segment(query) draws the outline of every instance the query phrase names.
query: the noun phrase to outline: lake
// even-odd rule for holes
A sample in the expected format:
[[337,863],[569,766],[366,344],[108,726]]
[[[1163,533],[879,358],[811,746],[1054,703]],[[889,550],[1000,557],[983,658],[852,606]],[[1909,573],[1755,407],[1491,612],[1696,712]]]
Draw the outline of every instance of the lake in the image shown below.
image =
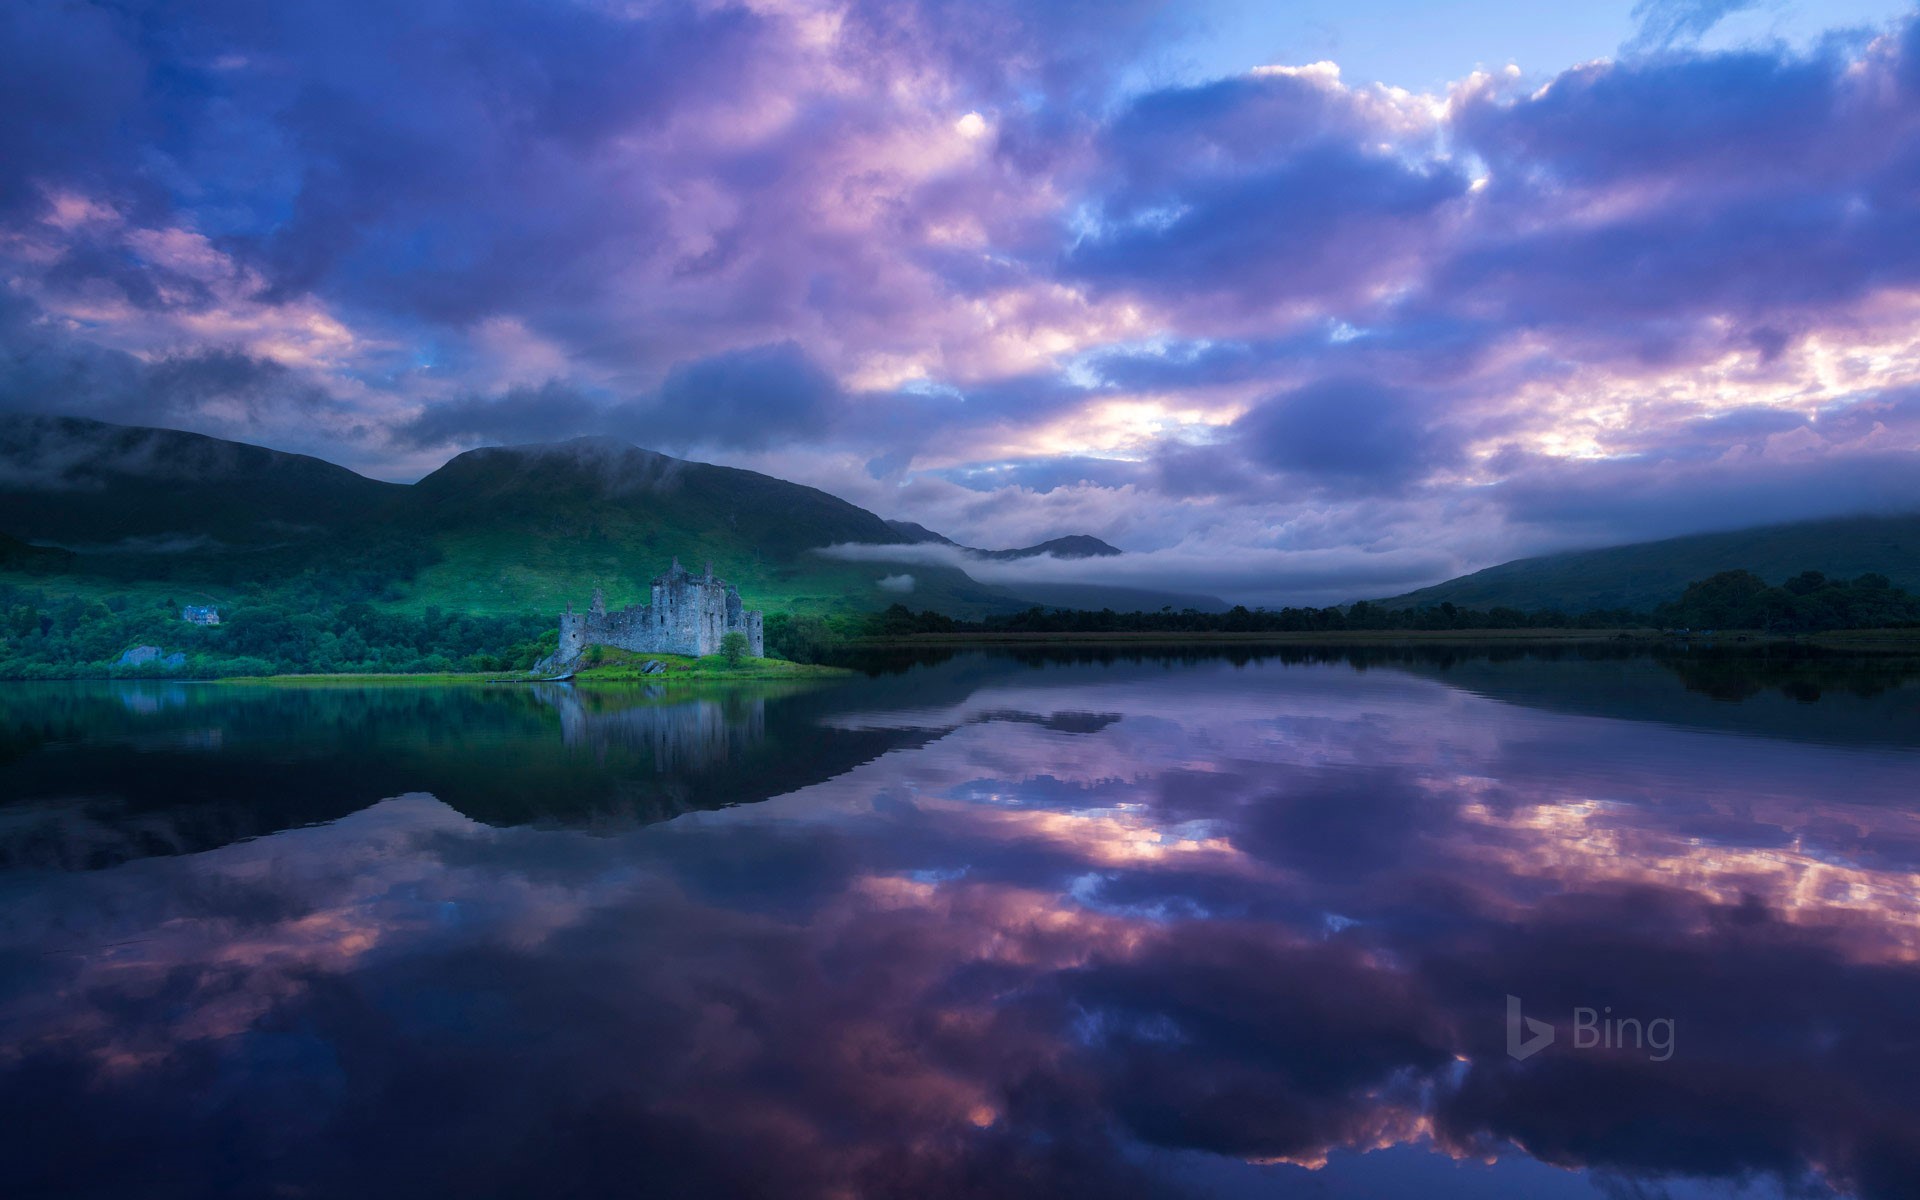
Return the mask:
[[1913,1197],[1920,1188],[1920,671],[1908,660],[1596,648],[939,652],[862,663],[868,673],[830,686],[722,689],[142,684],[7,685],[0,693],[0,1187],[10,1196],[693,1196]]

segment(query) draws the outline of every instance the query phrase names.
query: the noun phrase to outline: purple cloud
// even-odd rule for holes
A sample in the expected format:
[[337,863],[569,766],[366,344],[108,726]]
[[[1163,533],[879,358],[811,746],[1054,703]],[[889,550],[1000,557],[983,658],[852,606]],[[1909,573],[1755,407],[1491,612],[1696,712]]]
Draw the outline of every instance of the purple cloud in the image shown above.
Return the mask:
[[[1544,75],[1483,71],[1433,95],[1344,78],[1330,62],[1192,79],[1167,68],[1189,19],[1170,5],[953,4],[545,6],[505,5],[209,5],[147,14],[25,3],[0,16],[0,98],[16,117],[0,135],[0,405],[170,423],[328,455],[393,478],[420,474],[463,445],[599,433],[786,474],[975,544],[1017,544],[1086,528],[1138,551],[1445,554],[1438,573],[1571,544],[1722,526],[1728,519],[1910,504],[1897,479],[1920,447],[1920,430],[1889,397],[1919,385],[1920,24],[1724,53],[1693,48],[1738,3],[1643,3],[1629,53]],[[1616,500],[1627,477],[1668,499],[1664,507]]]
[[1413,482],[1428,470],[1454,461],[1459,450],[1447,433],[1430,429],[1428,406],[1412,394],[1357,380],[1329,379],[1267,400],[1237,421],[1233,428],[1249,456],[1258,463],[1314,481],[1364,487],[1391,487]]

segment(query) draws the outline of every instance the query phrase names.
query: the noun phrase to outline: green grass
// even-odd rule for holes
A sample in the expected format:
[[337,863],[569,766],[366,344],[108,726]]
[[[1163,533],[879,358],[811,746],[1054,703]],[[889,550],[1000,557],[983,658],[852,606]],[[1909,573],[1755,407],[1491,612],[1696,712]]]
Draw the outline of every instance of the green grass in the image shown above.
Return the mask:
[[[780,659],[746,657],[734,666],[718,655],[698,658],[674,655],[637,653],[606,647],[593,647],[588,650],[589,657],[599,650],[599,662],[589,664],[584,661],[576,670],[575,679],[584,682],[620,681],[671,682],[686,680],[768,680],[841,678],[854,674],[844,669],[816,664],[801,664]],[[666,669],[662,672],[646,675],[641,669],[648,661],[659,661]]]
[[477,684],[508,677],[497,673],[421,673],[415,674],[393,673],[318,673],[308,674],[227,677],[204,682],[249,686],[356,686]]

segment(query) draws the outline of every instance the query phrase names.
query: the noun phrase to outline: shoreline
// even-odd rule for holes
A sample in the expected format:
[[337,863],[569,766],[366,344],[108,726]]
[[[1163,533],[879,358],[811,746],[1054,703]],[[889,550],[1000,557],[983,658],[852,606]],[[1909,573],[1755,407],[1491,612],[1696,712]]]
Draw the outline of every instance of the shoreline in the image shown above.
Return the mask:
[[1417,642],[1473,643],[1484,642],[1634,642],[1650,644],[1671,640],[1652,630],[1587,629],[1421,630],[1329,630],[1278,632],[1145,632],[1135,631],[1023,632],[1008,631],[914,634],[853,639],[847,644],[861,648],[876,648],[939,645],[1103,644],[1263,644],[1267,645]]
[[1796,634],[1778,634],[1749,630],[1725,630],[1706,635],[1674,635],[1647,628],[1611,629],[1527,628],[1455,630],[1328,630],[1277,632],[1019,632],[1009,631],[914,634],[854,639],[847,644],[862,649],[929,647],[1085,645],[1373,645],[1594,644],[1752,649],[1793,646],[1862,653],[1920,653],[1920,629],[1905,628],[1842,630]]
[[[1282,632],[987,632],[931,633],[849,639],[843,648],[852,651],[1029,647],[1382,646],[1545,646],[1606,645],[1646,649],[1661,647],[1756,651],[1792,647],[1858,655],[1920,655],[1920,628],[1841,630],[1796,635],[1732,630],[1707,635],[1675,636],[1648,629],[1528,629],[1460,630],[1330,630]],[[542,682],[589,684],[694,684],[834,680],[861,674],[857,668],[766,659],[748,660],[738,667],[709,665],[703,660],[651,655],[666,664],[666,671],[643,675],[636,662],[617,661],[578,670],[567,680],[520,678],[491,672],[290,674],[262,676],[93,675],[0,678],[0,683],[114,682],[139,683],[212,683],[257,686],[520,686]]]
[[634,665],[619,663],[580,669],[567,679],[519,678],[497,672],[457,673],[347,673],[225,677],[190,681],[215,683],[282,686],[376,685],[471,685],[521,687],[544,683],[560,685],[617,683],[688,684],[809,681],[854,676],[850,669],[769,659],[747,660],[737,667],[709,666],[698,660],[653,655],[666,666],[666,670],[645,675]]

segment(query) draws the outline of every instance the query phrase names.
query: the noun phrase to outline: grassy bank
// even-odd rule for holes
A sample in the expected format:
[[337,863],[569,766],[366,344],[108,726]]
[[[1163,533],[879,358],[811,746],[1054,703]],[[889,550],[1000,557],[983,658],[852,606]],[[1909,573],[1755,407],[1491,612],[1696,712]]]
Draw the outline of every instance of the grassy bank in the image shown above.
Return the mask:
[[[617,681],[669,682],[685,680],[771,680],[839,678],[853,673],[842,668],[793,662],[781,659],[745,657],[734,665],[717,655],[697,658],[663,654],[648,654],[618,650],[610,647],[590,647],[587,656],[576,668],[575,679],[582,682]],[[649,674],[642,671],[647,662],[659,662],[664,671]]]
[[[597,665],[583,666],[572,676],[576,682],[635,682],[666,683],[830,679],[853,674],[845,669],[767,658],[746,658],[732,666],[719,656],[699,658],[669,655],[646,655],[608,650]],[[300,686],[330,686],[441,685],[538,682],[534,677],[512,672],[454,673],[359,673],[297,674],[225,678],[214,682],[243,685]],[[642,672],[647,661],[659,661],[665,670],[650,674]]]
[[250,686],[384,686],[482,684],[501,677],[496,673],[316,673],[257,676],[220,677],[200,681],[227,685]]

